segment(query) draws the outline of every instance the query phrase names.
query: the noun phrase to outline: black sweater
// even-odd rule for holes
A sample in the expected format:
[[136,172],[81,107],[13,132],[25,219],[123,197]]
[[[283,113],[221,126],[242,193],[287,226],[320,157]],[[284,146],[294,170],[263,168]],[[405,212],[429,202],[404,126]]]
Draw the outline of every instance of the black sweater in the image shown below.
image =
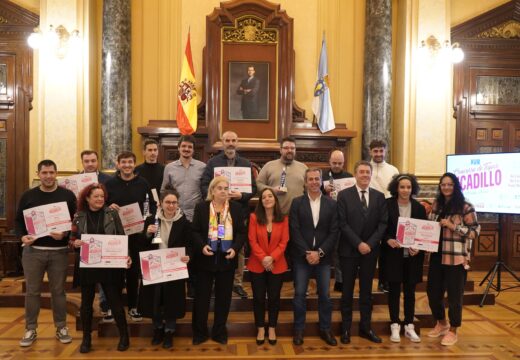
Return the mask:
[[135,172],[140,176],[146,179],[152,189],[155,188],[159,194],[163,180],[164,171],[165,165],[158,163],[149,163],[143,162],[145,163],[139,165],[135,168]]
[[[15,233],[18,238],[28,234],[25,224],[23,213],[24,210],[34,207],[44,205],[65,201],[67,203],[71,219],[74,215],[76,211],[76,198],[73,192],[64,188],[59,187],[55,190],[51,192],[43,192],[39,186],[26,191],[20,199],[15,220]],[[55,240],[50,236],[46,236],[38,239],[32,244],[33,246],[52,247],[64,247],[68,246],[68,235],[61,240]]]

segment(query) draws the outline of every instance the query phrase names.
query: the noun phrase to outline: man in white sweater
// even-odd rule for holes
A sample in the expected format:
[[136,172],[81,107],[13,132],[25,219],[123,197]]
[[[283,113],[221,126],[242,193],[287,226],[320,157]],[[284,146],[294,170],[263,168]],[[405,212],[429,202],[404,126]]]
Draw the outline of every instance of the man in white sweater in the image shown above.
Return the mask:
[[385,198],[389,198],[391,196],[387,188],[393,176],[399,173],[398,169],[385,161],[387,143],[382,140],[377,139],[372,141],[369,146],[371,158],[372,172],[372,180],[369,186],[385,194]]
[[[371,158],[372,172],[372,178],[369,186],[381,192],[385,195],[385,199],[391,197],[391,195],[387,188],[393,176],[399,173],[398,169],[385,161],[387,144],[384,140],[376,139],[371,141],[369,146]],[[379,275],[378,288],[380,291],[387,292],[389,287],[384,278],[385,269],[382,266],[383,260],[380,254],[379,261]]]

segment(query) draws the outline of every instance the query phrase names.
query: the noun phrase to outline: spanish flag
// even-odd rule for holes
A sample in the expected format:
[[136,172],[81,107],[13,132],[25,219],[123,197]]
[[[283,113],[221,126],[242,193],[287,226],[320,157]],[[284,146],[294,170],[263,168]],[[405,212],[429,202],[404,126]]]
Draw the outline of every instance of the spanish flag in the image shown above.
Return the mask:
[[177,124],[181,134],[186,135],[193,134],[197,128],[197,94],[195,84],[195,76],[192,58],[190,40],[190,34],[189,32],[183,60],[179,85],[177,107]]

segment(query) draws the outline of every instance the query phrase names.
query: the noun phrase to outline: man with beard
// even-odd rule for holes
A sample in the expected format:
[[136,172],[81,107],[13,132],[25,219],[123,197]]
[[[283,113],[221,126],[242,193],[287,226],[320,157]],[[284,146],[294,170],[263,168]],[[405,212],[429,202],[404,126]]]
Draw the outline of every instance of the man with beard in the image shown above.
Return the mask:
[[338,219],[340,230],[340,239],[338,249],[343,278],[343,285],[341,303],[342,325],[340,341],[345,344],[350,343],[355,278],[359,276],[359,307],[360,313],[359,336],[376,343],[383,342],[374,332],[371,327],[372,303],[372,283],[381,242],[386,232],[387,220],[387,211],[386,202],[383,194],[369,186],[371,180],[372,170],[369,162],[362,160],[355,163],[354,174],[356,181],[355,185],[340,192],[338,196]]
[[[117,155],[117,170],[116,175],[105,184],[108,195],[107,203],[113,209],[119,211],[120,207],[132,204],[137,202],[143,215],[147,194],[148,198],[149,213],[155,214],[156,210],[156,204],[153,198],[149,184],[144,178],[135,174],[135,165],[136,157],[134,153],[128,151],[124,151]],[[137,233],[128,236],[129,250],[129,254],[132,260],[131,266],[126,272],[126,282],[128,309],[128,313],[131,319],[136,322],[142,321],[142,317],[137,311],[137,303],[140,279],[140,264],[139,253],[143,239],[144,233]]]
[[[179,206],[186,216],[189,221],[193,221],[194,210],[197,203],[203,199],[200,186],[202,176],[206,166],[203,162],[193,158],[195,145],[195,138],[190,135],[182,135],[179,140],[178,145],[179,159],[167,164],[165,168],[161,189],[163,189],[169,184],[177,190],[180,196],[178,197]],[[189,277],[187,284],[187,297],[194,298],[194,287],[195,277],[191,261],[188,265]]]
[[69,232],[62,232],[52,231],[49,235],[38,238],[28,234],[23,211],[34,207],[66,201],[71,220],[76,210],[76,198],[73,192],[58,186],[56,179],[57,175],[57,168],[55,162],[51,160],[42,160],[37,167],[37,175],[41,182],[40,186],[30,189],[23,193],[20,199],[15,220],[15,230],[17,237],[21,239],[23,250],[22,261],[26,283],[25,306],[25,317],[26,327],[24,335],[20,342],[20,346],[29,347],[37,338],[37,322],[40,309],[41,287],[43,276],[47,273],[51,295],[51,304],[56,332],[55,336],[62,344],[70,343],[72,339],[66,326],[66,304],[65,283],[67,275],[68,259],[68,244]]
[[300,196],[304,193],[305,173],[307,166],[299,161],[295,160],[296,152],[295,140],[289,136],[281,140],[280,159],[270,161],[263,166],[258,176],[257,181],[258,191],[260,192],[267,187],[272,188],[278,197],[283,214],[288,215],[292,201],[296,197]]
[[[371,158],[370,164],[371,163],[373,171],[370,186],[371,187],[381,192],[385,195],[385,199],[392,196],[388,190],[388,185],[392,179],[393,176],[399,173],[398,169],[385,161],[386,155],[386,149],[387,145],[385,141],[377,139],[371,141],[369,146]],[[383,267],[384,261],[382,252],[381,254],[378,263],[379,264],[378,289],[383,292],[388,292],[389,288],[388,282],[384,278],[385,270]]]
[[[208,187],[214,176],[214,170],[218,167],[246,167],[250,169],[251,173],[252,189],[252,193],[242,193],[238,191],[229,189],[229,200],[235,201],[241,204],[243,211],[243,217],[246,221],[246,225],[249,218],[249,200],[256,194],[257,190],[252,168],[250,161],[238,155],[236,151],[238,144],[238,135],[232,131],[226,131],[222,136],[221,140],[223,147],[223,151],[209,160],[201,180],[201,189],[204,199],[207,195]],[[243,288],[243,274],[245,262],[244,248],[243,246],[238,255],[238,266],[235,275],[233,289],[235,293],[243,298],[247,298],[248,294]]]
[[156,189],[157,193],[160,191],[163,179],[164,169],[165,168],[163,164],[158,163],[158,142],[152,139],[147,139],[144,143],[143,150],[144,162],[135,168],[135,172],[147,180],[151,188],[151,189]]
[[[333,181],[337,179],[350,178],[354,176],[350,173],[345,171],[344,166],[345,161],[343,151],[336,149],[330,152],[329,161],[330,169],[324,172],[323,180],[321,188],[323,194],[327,195],[336,200],[338,193],[334,189]],[[342,290],[342,275],[337,250],[334,255],[335,282],[334,287],[334,291],[341,292]]]

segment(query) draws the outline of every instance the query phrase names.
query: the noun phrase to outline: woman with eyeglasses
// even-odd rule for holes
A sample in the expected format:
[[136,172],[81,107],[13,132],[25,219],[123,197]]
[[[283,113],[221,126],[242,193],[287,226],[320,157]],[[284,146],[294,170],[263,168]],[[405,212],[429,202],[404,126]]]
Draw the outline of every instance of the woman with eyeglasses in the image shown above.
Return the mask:
[[399,217],[426,219],[426,209],[413,197],[419,193],[419,185],[415,176],[411,174],[396,174],[388,185],[388,190],[393,197],[387,199],[388,221],[386,239],[382,244],[381,250],[384,255],[384,278],[389,283],[388,304],[391,323],[390,328],[391,332],[390,341],[395,342],[400,342],[401,321],[399,317],[401,287],[404,295],[404,336],[413,342],[421,342],[420,338],[415,331],[413,322],[415,315],[415,291],[417,283],[422,282],[423,271],[424,253],[413,248],[403,248],[396,239],[397,228]]
[[222,176],[217,176],[209,183],[207,200],[196,205],[192,224],[193,236],[193,263],[196,273],[195,295],[192,319],[193,339],[193,344],[198,345],[209,339],[207,323],[212,288],[214,283],[215,300],[214,321],[211,333],[211,338],[218,343],[226,344],[228,339],[226,324],[230,308],[234,274],[237,264],[237,254],[244,244],[246,236],[241,204],[229,201],[229,182],[227,178]]
[[[186,294],[185,289],[186,279],[172,281],[142,286],[139,296],[138,310],[145,317],[151,318],[154,330],[151,345],[158,345],[162,343],[163,348],[168,349],[173,346],[173,337],[176,327],[177,319],[185,317],[186,308]],[[169,184],[160,192],[160,208],[157,213],[150,216],[146,219],[145,226],[146,238],[145,251],[169,248],[185,248],[185,255],[179,259],[186,264],[190,261],[191,247],[191,225],[179,206],[179,193]],[[154,243],[154,238],[162,239],[158,243]]]
[[[464,288],[466,277],[466,272],[469,267],[470,254],[472,243],[479,235],[480,227],[474,207],[464,199],[460,183],[456,175],[448,172],[441,176],[438,187],[437,195],[432,207],[431,219],[440,222],[441,230],[438,252],[430,254],[430,259],[427,290],[429,304],[437,325],[428,333],[429,337],[442,337],[441,344],[447,346],[457,343],[457,328],[461,326]],[[447,321],[443,301],[444,295],[447,290],[449,308],[448,312],[449,322]]]
[[[100,284],[105,294],[119,330],[120,338],[117,348],[118,351],[126,351],[129,346],[129,337],[125,313],[123,308],[122,291],[124,284],[126,269],[112,268],[79,268],[80,249],[83,243],[81,239],[81,234],[125,235],[118,212],[106,206],[107,192],[103,184],[91,184],[82,190],[78,198],[78,210],[73,220],[72,225],[70,243],[76,250],[76,259],[73,284],[81,286],[81,303],[80,312],[83,334],[83,338],[80,347],[80,353],[88,353],[91,349],[91,337],[93,310],[93,303],[95,295],[96,283]],[[128,268],[131,263],[130,257],[128,257]]]

